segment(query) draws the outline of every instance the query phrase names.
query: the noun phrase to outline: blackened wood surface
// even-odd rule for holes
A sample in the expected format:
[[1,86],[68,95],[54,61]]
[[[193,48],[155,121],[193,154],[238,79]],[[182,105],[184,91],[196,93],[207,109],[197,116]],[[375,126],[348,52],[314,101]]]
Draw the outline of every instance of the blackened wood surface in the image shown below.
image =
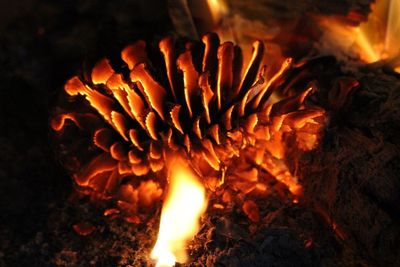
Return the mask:
[[316,153],[314,157],[301,160],[301,174],[305,188],[305,194],[311,201],[315,208],[331,219],[331,224],[337,225],[338,231],[342,232],[343,243],[355,249],[378,266],[399,266],[400,262],[400,111],[400,76],[386,71],[382,64],[360,68],[357,72],[361,87],[354,92],[352,102],[338,114],[326,131],[324,144]]

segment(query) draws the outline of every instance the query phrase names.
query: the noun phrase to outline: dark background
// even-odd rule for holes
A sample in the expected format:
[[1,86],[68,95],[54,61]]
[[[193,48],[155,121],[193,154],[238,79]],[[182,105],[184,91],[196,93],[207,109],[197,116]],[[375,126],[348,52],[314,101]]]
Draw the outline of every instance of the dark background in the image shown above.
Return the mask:
[[[128,1],[124,0],[110,1],[87,0],[83,1],[57,0],[52,1],[18,0],[18,1],[0,1],[0,266],[10,266],[11,262],[17,265],[18,251],[23,250],[23,246],[47,223],[48,217],[57,204],[64,201],[72,191],[72,182],[58,162],[52,146],[51,132],[49,128],[49,117],[65,81],[75,73],[85,68],[84,62],[89,65],[96,59],[106,56],[118,56],[120,49],[125,45],[139,38],[148,39],[168,33],[171,27],[164,1],[152,0]],[[35,267],[35,261],[29,261]]]

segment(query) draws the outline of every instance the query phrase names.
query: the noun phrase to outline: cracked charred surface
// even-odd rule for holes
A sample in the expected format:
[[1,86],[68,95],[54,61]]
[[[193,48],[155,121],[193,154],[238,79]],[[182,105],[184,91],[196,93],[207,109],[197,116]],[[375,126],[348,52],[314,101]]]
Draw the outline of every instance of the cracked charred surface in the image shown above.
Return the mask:
[[301,160],[301,173],[304,178],[305,194],[311,199],[311,203],[320,210],[324,210],[321,214],[336,227],[340,228],[344,244],[354,249],[379,266],[389,265],[394,266],[400,264],[399,250],[400,238],[400,177],[400,81],[399,76],[386,70],[382,62],[374,65],[360,68],[357,73],[360,84],[360,88],[354,93],[352,102],[327,130],[324,145],[316,153],[315,157]]

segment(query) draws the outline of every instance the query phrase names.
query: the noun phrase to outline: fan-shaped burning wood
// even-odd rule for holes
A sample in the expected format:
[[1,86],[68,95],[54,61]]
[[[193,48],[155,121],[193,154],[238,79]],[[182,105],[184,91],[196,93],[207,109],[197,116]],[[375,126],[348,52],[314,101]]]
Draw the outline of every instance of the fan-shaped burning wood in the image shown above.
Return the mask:
[[[264,50],[263,42],[254,42],[252,59],[243,66],[240,48],[229,42],[220,44],[217,34],[210,34],[203,37],[203,44],[188,44],[185,51],[179,53],[172,38],[168,37],[160,41],[159,50],[164,59],[162,64],[150,60],[146,53],[146,44],[141,40],[123,50],[121,56],[130,70],[129,76],[116,72],[107,59],[101,60],[93,69],[89,79],[74,77],[67,82],[64,88],[70,102],[68,106],[58,110],[50,123],[59,138],[60,150],[67,166],[72,170],[75,182],[93,197],[116,200],[120,209],[130,214],[138,214],[161,198],[167,175],[164,169],[172,156],[178,154],[186,159],[195,172],[201,177],[208,189],[214,190],[219,186],[228,183],[236,190],[246,192],[265,187],[258,177],[259,172],[268,172],[296,195],[300,194],[301,187],[295,175],[291,174],[285,164],[286,153],[285,140],[288,136],[295,137],[296,145],[303,151],[311,150],[318,142],[320,130],[324,124],[324,109],[309,106],[304,102],[313,90],[308,88],[296,95],[284,97],[275,104],[269,98],[284,79],[290,79],[285,73],[292,67],[290,59],[286,60],[280,71],[271,78],[265,77],[265,66],[260,66]],[[248,210],[256,204],[245,204],[246,210],[254,220],[257,216]]]

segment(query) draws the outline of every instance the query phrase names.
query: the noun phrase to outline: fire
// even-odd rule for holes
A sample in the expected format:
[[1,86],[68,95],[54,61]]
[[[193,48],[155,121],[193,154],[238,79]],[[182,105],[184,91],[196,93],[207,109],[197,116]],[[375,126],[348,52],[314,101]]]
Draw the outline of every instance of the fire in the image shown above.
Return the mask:
[[[103,201],[111,206],[103,213],[107,216],[119,216],[131,223],[139,224],[150,220],[154,216],[167,188],[168,192],[162,214],[159,237],[153,252],[153,258],[158,260],[158,266],[169,265],[186,260],[185,247],[187,242],[197,231],[199,217],[205,209],[205,190],[212,192],[229,189],[232,195],[249,196],[242,208],[250,220],[257,221],[262,219],[258,214],[258,203],[249,199],[252,192],[265,195],[268,187],[267,176],[279,182],[285,190],[296,198],[301,197],[302,191],[301,180],[297,177],[295,164],[288,164],[294,156],[314,149],[319,142],[323,128],[326,123],[326,111],[307,100],[317,88],[299,86],[290,91],[292,81],[303,65],[287,58],[275,72],[265,65],[263,59],[267,49],[262,41],[253,41],[251,56],[245,61],[241,48],[230,42],[221,42],[218,35],[211,33],[203,37],[201,42],[190,42],[183,46],[172,37],[163,38],[158,45],[159,53],[148,53],[145,41],[138,41],[123,49],[121,57],[130,73],[119,72],[108,59],[99,60],[91,72],[72,77],[64,86],[65,94],[51,121],[51,126],[55,132],[62,162],[71,173],[78,190],[94,201]],[[281,92],[279,99],[274,96],[274,92]]]
[[399,55],[400,51],[399,45],[400,39],[400,0],[378,0],[374,6],[372,6],[372,12],[369,17],[367,22],[361,24],[358,29],[358,35],[357,42],[364,52],[364,59],[368,62],[374,62],[383,59],[390,59]]
[[[347,53],[352,57],[357,54],[363,62],[372,63],[382,60],[387,60],[394,70],[400,73],[400,0],[378,0],[372,7],[372,11],[367,21],[357,26],[352,26],[342,20],[334,17],[330,18],[321,18],[320,23],[324,30],[324,37],[322,42],[325,42],[331,46],[339,45],[339,52]],[[332,46],[331,50],[336,49]]]
[[215,24],[217,24],[222,18],[222,17],[228,13],[228,8],[226,4],[223,0],[207,0],[207,3],[209,7],[211,13]]
[[199,228],[199,219],[206,209],[206,205],[205,188],[193,171],[191,171],[186,162],[181,159],[174,161],[171,167],[169,188],[167,194],[163,207],[161,217],[158,238],[151,254],[152,259],[157,261],[156,266],[172,266],[177,262],[183,263],[187,261],[187,255],[185,249],[187,243],[197,232]]

